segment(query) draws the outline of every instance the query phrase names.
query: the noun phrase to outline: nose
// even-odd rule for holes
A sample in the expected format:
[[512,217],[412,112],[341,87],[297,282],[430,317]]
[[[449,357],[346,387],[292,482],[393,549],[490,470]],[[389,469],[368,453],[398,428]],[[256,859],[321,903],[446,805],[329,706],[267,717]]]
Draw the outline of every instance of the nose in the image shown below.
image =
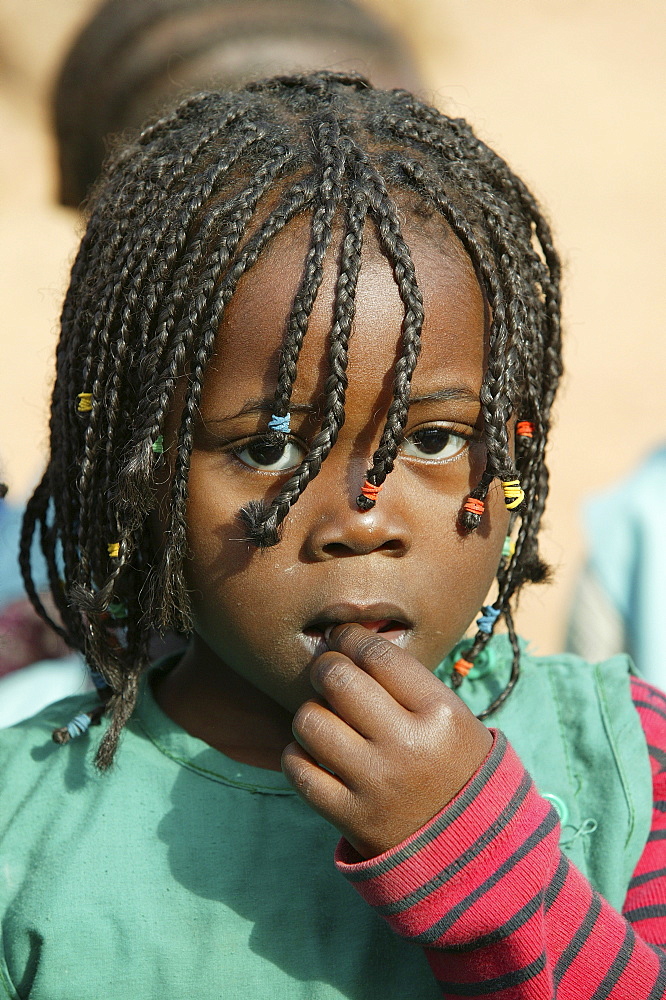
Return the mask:
[[338,501],[319,508],[319,512],[313,512],[313,519],[305,540],[305,553],[308,558],[318,561],[351,556],[375,553],[400,558],[410,550],[412,542],[411,530],[405,518],[392,507],[389,497],[380,496],[374,508],[367,512],[361,512],[341,489]]

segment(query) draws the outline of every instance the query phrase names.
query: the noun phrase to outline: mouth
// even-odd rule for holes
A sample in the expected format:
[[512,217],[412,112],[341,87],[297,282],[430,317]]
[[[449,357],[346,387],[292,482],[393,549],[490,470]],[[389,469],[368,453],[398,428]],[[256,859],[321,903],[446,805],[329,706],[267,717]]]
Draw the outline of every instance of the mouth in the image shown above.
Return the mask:
[[332,628],[339,624],[354,623],[359,624],[371,632],[381,635],[389,641],[401,646],[406,644],[414,628],[413,623],[405,611],[397,606],[383,603],[360,605],[338,605],[324,609],[303,628],[302,634],[313,655],[318,655],[328,648],[326,640]]

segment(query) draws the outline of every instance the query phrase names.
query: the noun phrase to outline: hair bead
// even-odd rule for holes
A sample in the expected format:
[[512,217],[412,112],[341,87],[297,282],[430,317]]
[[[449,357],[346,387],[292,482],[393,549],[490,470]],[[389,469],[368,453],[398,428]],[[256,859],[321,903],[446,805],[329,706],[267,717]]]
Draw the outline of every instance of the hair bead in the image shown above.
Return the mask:
[[371,509],[375,506],[377,496],[384,484],[376,485],[371,483],[366,479],[359,495],[356,499],[357,506],[363,511],[367,511]]
[[474,666],[473,663],[463,658],[459,658],[453,665],[453,670],[462,677],[466,677]]
[[109,684],[100,672],[94,669],[90,668],[90,676],[97,691],[101,693],[107,691],[109,687]]
[[502,482],[506,508],[510,510],[516,509],[523,502],[525,494],[520,485],[520,480],[516,479]]
[[77,412],[84,413],[92,411],[92,393],[88,392],[83,392],[76,395],[77,403]]
[[535,428],[535,424],[530,421],[519,421],[516,426],[516,433],[518,437],[530,439],[534,438]]
[[287,415],[281,416],[274,413],[271,417],[268,424],[268,429],[279,433],[290,434],[290,413],[285,414]]
[[491,605],[482,607],[482,614],[476,622],[479,631],[489,635],[492,634],[494,626],[501,613],[501,609],[495,607]]
[[108,554],[110,558],[118,558],[120,550],[120,542],[114,542],[107,545]]
[[160,455],[164,453],[164,440],[163,435],[159,435],[155,440],[152,445],[152,449],[153,453]]
[[76,716],[64,727],[55,730],[52,734],[53,741],[62,745],[85,734],[89,729],[92,720],[90,714],[83,713]]
[[[106,710],[106,704],[103,703],[98,706],[85,713],[81,713],[73,718],[66,726],[55,729],[52,733],[52,738],[55,743],[63,745],[85,734],[91,726],[99,724]],[[95,682],[98,689],[101,693],[101,688]]]
[[472,496],[468,497],[463,505],[463,510],[467,511],[480,517],[485,513],[485,502]]
[[515,543],[509,534],[507,535],[504,541],[502,551],[502,557],[510,560],[513,556],[515,552]]

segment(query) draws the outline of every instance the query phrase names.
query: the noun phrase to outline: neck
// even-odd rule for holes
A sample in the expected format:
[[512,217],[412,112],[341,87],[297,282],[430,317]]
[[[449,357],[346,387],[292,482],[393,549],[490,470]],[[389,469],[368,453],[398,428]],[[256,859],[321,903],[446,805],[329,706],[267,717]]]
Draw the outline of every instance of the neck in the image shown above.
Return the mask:
[[154,696],[164,712],[191,735],[202,740],[232,759],[258,767],[279,771],[282,751],[293,738],[291,727],[292,717],[290,713],[222,662],[196,635],[174,668],[155,683]]

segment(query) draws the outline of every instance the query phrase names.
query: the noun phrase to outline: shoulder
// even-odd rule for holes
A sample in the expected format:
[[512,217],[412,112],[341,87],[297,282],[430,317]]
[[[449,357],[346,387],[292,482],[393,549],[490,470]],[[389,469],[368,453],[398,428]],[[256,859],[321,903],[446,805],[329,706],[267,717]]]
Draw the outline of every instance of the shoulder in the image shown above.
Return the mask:
[[631,701],[631,683],[635,677],[636,669],[630,656],[625,653],[620,653],[601,660],[587,659],[575,653],[565,652],[538,656],[527,644],[521,648],[521,664],[529,669],[546,670],[557,676],[574,682],[578,679],[588,678],[592,682],[607,684],[613,682],[617,683],[624,699]]
[[63,745],[53,742],[52,731],[99,704],[95,693],[68,698],[50,705],[33,717],[0,732],[0,856],[12,859],[18,870],[28,874],[33,863],[42,871],[45,861],[63,868],[65,856],[80,859],[80,845],[84,844],[95,858],[95,843],[117,836],[117,825],[109,822],[109,816],[143,816],[148,801],[155,810],[163,809],[165,780],[160,781],[160,755],[155,752],[137,724],[130,723],[123,734],[119,758],[108,772],[100,772],[95,765],[95,754],[108,719],[98,726],[92,726],[86,734]]
[[[64,749],[53,743],[52,736],[54,729],[61,727],[78,714],[90,710],[97,702],[96,695],[88,693],[62,699],[49,705],[33,716],[7,728],[0,729],[0,787],[4,802],[9,791],[16,783],[25,784],[40,776],[44,770],[52,772],[64,763],[64,757],[71,757],[71,753],[58,753]],[[77,757],[86,752],[88,741],[74,741],[68,747]]]
[[[628,723],[632,728],[644,728],[643,718],[638,727],[636,723],[636,700],[646,696],[645,689],[651,687],[638,679],[632,658],[627,653],[620,653],[602,660],[588,660],[574,653],[565,653],[543,656],[534,656],[527,651],[520,657],[527,673],[547,673],[553,693],[579,715],[587,717],[593,711],[598,713],[605,729],[612,728],[621,731]],[[659,692],[652,688],[655,697],[659,697]],[[664,701],[663,707],[666,711],[666,698],[661,696]]]
[[[92,708],[90,695],[68,698],[49,706],[33,717],[0,732],[0,854],[13,873],[12,877],[16,887],[22,883],[34,866],[40,867],[40,857],[48,853],[51,841],[62,844],[72,835],[71,822],[78,822],[91,810],[91,794],[99,784],[94,772],[92,740],[87,739],[75,740],[64,746],[54,744],[51,733],[81,712]],[[0,907],[4,902],[5,885],[0,890]]]
[[33,715],[5,728],[0,728],[0,760],[2,760],[8,748],[40,742],[47,737],[50,742],[53,730],[63,725],[74,715],[91,709],[98,703],[95,693],[90,691],[70,696],[52,702]]
[[636,669],[630,656],[626,653],[619,653],[602,660],[587,659],[575,653],[552,653],[541,657],[526,644],[521,647],[521,664],[529,670],[534,669],[541,671],[547,670],[556,675],[566,678],[589,678],[608,682],[612,680],[617,681],[626,701],[631,702],[631,682],[635,679]]

